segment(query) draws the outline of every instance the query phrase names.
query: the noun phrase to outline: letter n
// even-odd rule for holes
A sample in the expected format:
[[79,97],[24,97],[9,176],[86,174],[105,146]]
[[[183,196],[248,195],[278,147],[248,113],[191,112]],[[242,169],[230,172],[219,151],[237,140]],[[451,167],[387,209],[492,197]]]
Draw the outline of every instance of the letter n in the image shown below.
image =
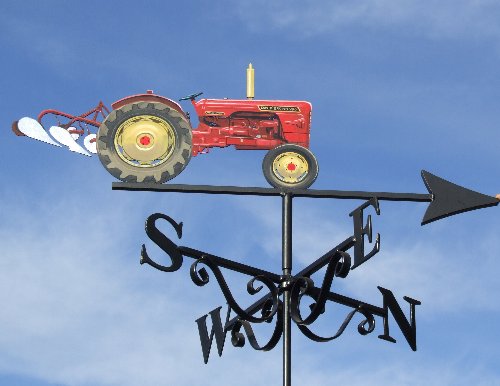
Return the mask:
[[[198,327],[203,355],[205,364],[207,365],[214,336],[215,334],[215,338],[219,356],[222,356],[227,331],[224,331],[222,324],[220,313],[222,306],[220,306],[207,314],[196,320]],[[209,314],[213,325],[209,335],[206,320]],[[228,307],[226,322],[229,320],[231,309]]]
[[407,297],[403,297],[410,305],[410,321],[409,323],[391,291],[378,286],[378,288],[383,296],[383,305],[384,313],[383,317],[384,329],[384,334],[379,336],[380,339],[386,340],[394,343],[397,341],[389,335],[389,324],[388,317],[389,311],[391,312],[405,338],[413,351],[417,351],[416,342],[416,330],[415,309],[415,305],[421,305],[420,301]]

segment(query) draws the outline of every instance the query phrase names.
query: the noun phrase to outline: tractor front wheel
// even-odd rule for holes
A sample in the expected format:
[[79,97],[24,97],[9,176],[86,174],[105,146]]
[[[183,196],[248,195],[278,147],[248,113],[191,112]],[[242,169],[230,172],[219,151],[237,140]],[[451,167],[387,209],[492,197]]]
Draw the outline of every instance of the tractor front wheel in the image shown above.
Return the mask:
[[191,158],[192,136],[190,124],[183,114],[161,103],[151,102],[138,102],[125,105],[111,112],[101,124],[97,136],[97,150],[100,161],[110,174],[122,181],[127,182],[162,183],[175,177],[183,171]]
[[269,151],[264,158],[262,166],[264,175],[267,181],[274,187],[283,190],[289,190],[306,189],[311,186],[317,177],[319,169],[317,161],[314,155],[307,148],[294,144],[284,144]]

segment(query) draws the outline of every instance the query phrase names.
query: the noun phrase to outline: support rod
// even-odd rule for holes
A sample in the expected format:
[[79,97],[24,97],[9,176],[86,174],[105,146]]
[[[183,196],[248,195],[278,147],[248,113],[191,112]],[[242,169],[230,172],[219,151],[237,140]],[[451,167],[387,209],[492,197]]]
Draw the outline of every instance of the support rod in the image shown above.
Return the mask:
[[292,271],[292,196],[289,192],[282,195],[282,261],[283,283],[283,386],[291,386],[291,323],[290,300],[291,290],[289,285]]

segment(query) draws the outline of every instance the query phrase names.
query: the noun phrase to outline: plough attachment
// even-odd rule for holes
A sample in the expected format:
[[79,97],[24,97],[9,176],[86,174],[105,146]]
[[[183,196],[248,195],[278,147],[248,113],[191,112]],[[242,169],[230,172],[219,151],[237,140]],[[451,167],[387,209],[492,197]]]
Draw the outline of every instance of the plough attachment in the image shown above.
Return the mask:
[[[89,157],[93,154],[97,154],[96,140],[97,136],[96,132],[101,123],[100,117],[104,118],[110,111],[101,101],[97,106],[86,113],[76,116],[52,109],[42,111],[36,120],[32,118],[26,117],[14,122],[12,126],[13,132],[19,136],[25,136],[59,147],[66,146],[69,150]],[[57,123],[50,126],[47,132],[42,123],[42,118],[50,118],[55,119]],[[88,134],[83,139],[83,147],[77,142],[84,134]]]

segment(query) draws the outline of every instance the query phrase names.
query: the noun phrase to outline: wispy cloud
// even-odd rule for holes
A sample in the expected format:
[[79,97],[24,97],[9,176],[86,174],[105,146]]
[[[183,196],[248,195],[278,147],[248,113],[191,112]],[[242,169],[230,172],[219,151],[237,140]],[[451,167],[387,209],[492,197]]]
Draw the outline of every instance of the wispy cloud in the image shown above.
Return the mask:
[[[195,384],[218,385],[226,376],[231,379],[244,378],[250,380],[254,364],[264,373],[273,374],[281,361],[265,355],[257,356],[247,368],[241,366],[241,361],[256,354],[249,350],[238,350],[238,355],[231,356],[232,347],[227,339],[224,360],[219,360],[214,347],[209,367],[203,365],[195,319],[219,305],[223,296],[213,297],[208,303],[203,291],[190,283],[187,267],[167,276],[147,266],[139,266],[140,241],[147,239],[138,235],[136,242],[130,243],[130,235],[143,231],[143,221],[148,214],[136,198],[121,195],[112,205],[103,205],[90,201],[80,202],[73,196],[60,194],[52,196],[49,205],[31,209],[26,204],[18,207],[14,201],[9,210],[10,222],[0,224],[1,253],[0,266],[0,327],[0,370],[68,385],[111,385],[130,386],[191,385]],[[175,205],[182,207],[182,199],[177,199]],[[153,255],[161,255],[156,248]],[[193,365],[200,369],[193,373]],[[196,214],[185,213],[187,218]]]
[[[405,295],[424,301],[428,314],[434,315],[462,310],[500,311],[496,296],[500,291],[500,285],[492,273],[500,270],[500,265],[495,252],[500,248],[500,244],[494,233],[484,234],[481,242],[475,246],[474,255],[480,257],[480,261],[475,257],[469,257],[467,242],[456,241],[451,246],[448,241],[434,239],[421,242],[420,238],[387,245],[383,235],[381,251],[368,262],[350,273],[347,279],[335,281],[333,290],[338,292],[339,288],[360,296],[366,301],[372,300],[378,304],[381,296],[376,289],[377,285],[392,289],[399,298]],[[294,212],[294,244],[295,272],[319,257],[353,233],[352,225],[349,219],[341,224],[335,223],[327,212],[313,209]],[[259,239],[270,256],[280,256],[281,246],[276,230],[280,230],[281,222],[279,208],[264,205],[264,207],[247,206],[248,212],[264,226],[252,235]],[[373,247],[366,241],[366,251]],[[318,286],[323,278],[318,275]]]
[[478,249],[477,254],[481,256],[481,263],[472,257],[470,262],[459,244],[452,248],[441,245],[425,245],[421,243],[417,243],[411,246],[388,247],[375,256],[370,264],[353,272],[345,284],[347,288],[361,294],[369,294],[378,285],[391,289],[401,297],[405,295],[421,300],[425,305],[427,315],[437,316],[442,313],[452,313],[458,310],[500,312],[500,308],[495,296],[500,290],[500,286],[495,277],[490,273],[498,271],[499,265],[493,250]]
[[[174,76],[165,69],[169,67],[162,58],[155,55],[150,56],[143,53],[134,55],[130,55],[130,46],[136,42],[115,41],[111,42],[107,36],[100,36],[98,40],[92,41],[87,33],[73,27],[70,19],[57,24],[52,24],[42,19],[36,14],[13,12],[0,13],[0,40],[6,46],[14,45],[16,50],[20,50],[32,62],[41,64],[61,77],[68,79],[85,79],[91,81],[109,82],[110,78],[126,79],[128,83],[138,83],[142,85],[153,80],[155,87],[164,87],[179,78],[183,78],[184,74],[178,74]],[[104,27],[96,24],[95,19],[93,24],[89,24],[86,28],[94,28],[99,31]],[[97,15],[81,14],[81,18],[90,18],[94,19]],[[100,33],[105,35],[104,31]]]
[[[351,386],[360,386],[364,385],[377,386],[419,386],[423,385],[436,386],[448,385],[461,386],[473,385],[484,386],[496,384],[498,380],[494,374],[490,374],[486,372],[479,366],[471,366],[465,374],[460,367],[465,364],[461,362],[449,363],[444,366],[430,363],[419,363],[418,360],[413,362],[413,366],[407,366],[400,362],[379,364],[376,368],[370,363],[362,362],[362,368],[358,367],[356,370],[343,368],[331,374],[325,374],[319,369],[305,373],[300,372],[293,382],[300,383],[304,383],[311,386],[321,386],[329,384],[348,384]],[[353,362],[352,366],[356,366]]]
[[498,2],[488,0],[468,1],[435,0],[429,1],[408,0],[400,1],[381,0],[371,1],[365,0],[322,2],[311,0],[300,1],[296,0],[288,1],[279,0],[269,1],[258,0],[250,3],[239,3],[237,14],[254,31],[272,29],[295,30],[294,37],[324,34],[351,27],[363,27],[380,30],[396,30],[400,33],[439,39],[481,37],[491,37],[496,39],[500,37],[500,25],[499,21],[500,9]]
[[2,32],[2,39],[5,44],[15,44],[17,48],[23,48],[32,60],[43,63],[59,72],[67,75],[70,68],[73,67],[79,56],[78,49],[68,44],[65,40],[63,35],[59,35],[52,33],[46,24],[31,19],[25,15],[21,16],[9,13],[0,14],[0,29]]
[[[213,351],[209,364],[204,367],[194,320],[221,303],[221,297],[210,300],[189,282],[186,267],[174,274],[167,275],[137,264],[140,243],[130,242],[131,235],[142,229],[144,209],[135,196],[119,196],[111,206],[86,202],[75,205],[78,200],[53,195],[52,206],[33,210],[27,208],[9,208],[11,221],[1,225],[2,255],[9,257],[0,260],[0,326],[0,369],[67,385],[87,385],[156,386],[167,385],[220,384],[225,379],[238,379],[241,385],[255,384],[255,368],[270,383],[278,383],[281,376],[279,346],[271,353],[258,353],[247,347],[239,349],[232,348],[228,339],[222,360]],[[434,315],[481,297],[473,307],[483,310],[495,309],[494,295],[498,286],[487,272],[498,271],[492,251],[471,280],[467,264],[456,266],[442,256],[453,254],[460,244],[443,254],[439,246],[431,250],[418,244],[410,248],[386,248],[369,264],[351,273],[342,288],[360,295],[364,301],[368,293],[378,294],[374,286],[381,284],[393,289],[398,297],[409,295],[425,302],[425,307],[435,309]],[[245,259],[252,255],[241,244],[260,243],[268,254],[268,266],[279,267],[280,206],[268,202],[252,207],[235,199],[232,212],[236,216],[245,215],[245,226],[253,230],[235,238],[216,250],[239,251]],[[465,385],[459,358],[445,372],[423,360],[409,368],[405,358],[396,358],[382,341],[366,337],[385,358],[391,358],[391,367],[378,368],[373,363],[369,385],[418,385],[423,378],[431,385]],[[300,226],[295,238],[296,265],[309,264],[309,254],[320,255],[332,246],[338,236],[349,235],[351,223],[338,226],[323,212],[314,207],[309,210],[297,210],[295,220]],[[366,377],[355,371],[322,369],[313,344],[302,337],[296,341],[302,348],[294,372],[296,381],[316,385],[328,384],[332,380],[366,385]],[[192,239],[192,222],[210,212],[190,212],[178,197],[172,206],[183,208],[187,240]],[[497,241],[493,238],[478,246],[480,253],[497,249]],[[340,364],[346,355],[329,346],[331,360]],[[485,385],[495,381],[495,375],[481,373]],[[352,344],[354,332],[350,329],[343,338]],[[446,276],[430,272],[429,263],[439,272],[448,271]],[[266,330],[258,335],[262,341],[270,333]],[[364,350],[356,343],[350,350]],[[476,368],[470,374],[480,374],[482,369]],[[442,288],[454,288],[448,294]],[[177,219],[179,214],[166,211]],[[255,266],[266,262],[259,259]],[[207,223],[198,225],[203,230]],[[204,236],[198,242],[204,244]]]

